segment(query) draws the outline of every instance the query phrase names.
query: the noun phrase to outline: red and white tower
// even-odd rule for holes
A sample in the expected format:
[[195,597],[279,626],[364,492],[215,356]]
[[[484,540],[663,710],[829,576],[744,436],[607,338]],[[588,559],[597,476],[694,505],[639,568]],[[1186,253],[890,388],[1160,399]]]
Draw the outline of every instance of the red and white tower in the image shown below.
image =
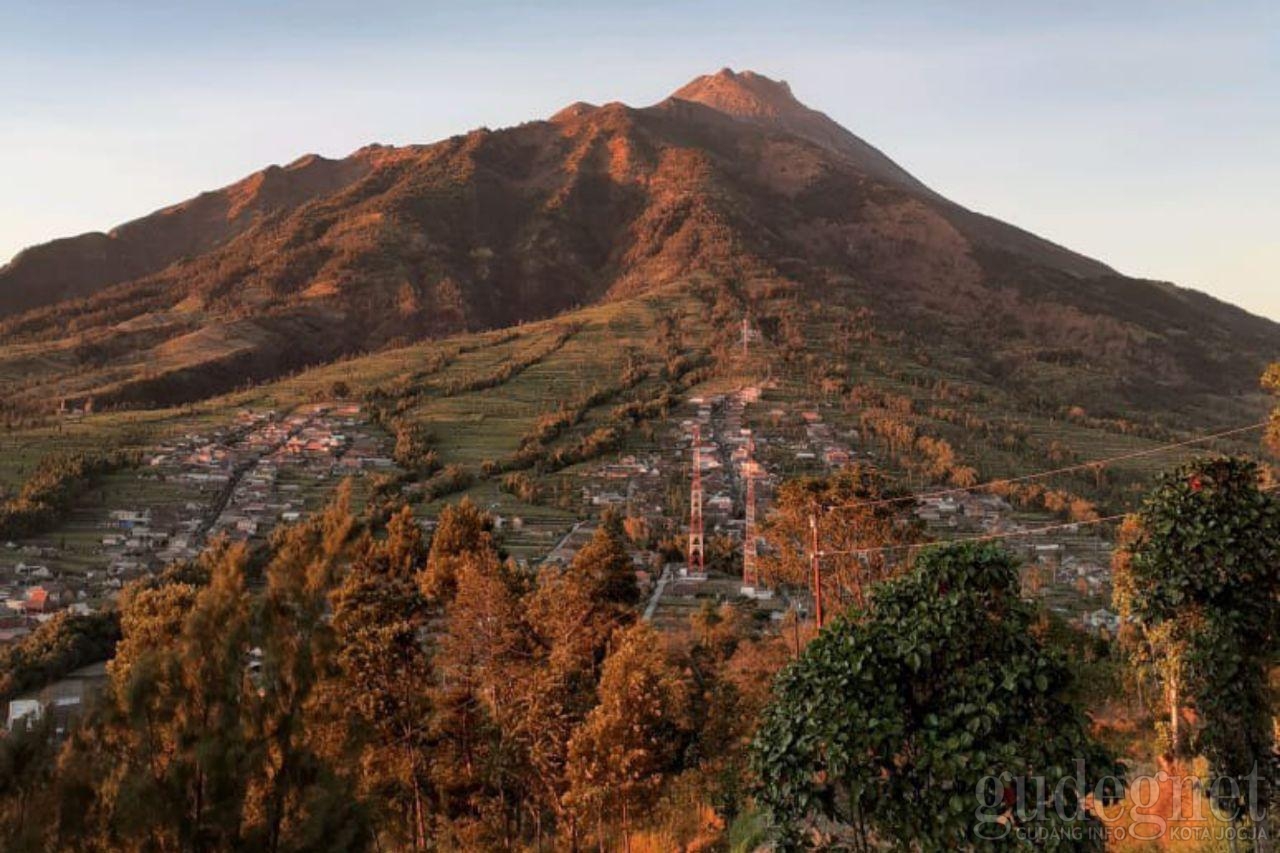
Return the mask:
[[690,522],[687,575],[692,578],[705,578],[704,526],[703,519],[703,492],[701,474],[701,447],[700,428],[696,423],[693,428],[692,441],[692,456]]
[[742,472],[746,482],[745,513],[745,524],[743,546],[743,582],[744,592],[749,591],[753,592],[759,587],[759,576],[757,564],[756,496],[755,480],[756,470],[753,457],[754,449],[754,437],[749,435],[747,441],[747,453]]

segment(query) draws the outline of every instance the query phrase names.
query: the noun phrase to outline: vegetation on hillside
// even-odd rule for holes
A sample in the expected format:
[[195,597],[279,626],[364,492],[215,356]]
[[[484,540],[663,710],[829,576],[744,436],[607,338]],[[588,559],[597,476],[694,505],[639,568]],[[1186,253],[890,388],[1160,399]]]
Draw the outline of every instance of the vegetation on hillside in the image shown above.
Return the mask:
[[113,611],[81,615],[63,611],[38,626],[28,635],[14,642],[0,646],[0,702],[8,702],[21,692],[42,687],[82,667],[109,659],[113,655],[120,636],[119,615]]
[[41,459],[16,496],[0,503],[0,540],[27,537],[47,531],[72,508],[76,499],[100,477],[125,467],[137,464],[139,454],[127,452],[111,452],[104,454],[50,454]]
[[[1080,704],[1104,680],[1114,702],[1127,696],[1124,658],[1076,635],[1019,598],[1015,563],[994,546],[928,546],[911,566],[890,564],[864,578],[832,624],[804,648],[769,632],[733,605],[703,607],[682,631],[659,633],[637,620],[639,597],[625,537],[640,531],[610,516],[568,567],[529,573],[503,557],[490,518],[467,500],[445,510],[428,540],[409,507],[394,508],[381,523],[352,515],[346,488],[323,513],[276,534],[262,555],[215,543],[199,560],[129,588],[121,600],[119,637],[104,698],[63,743],[38,726],[0,742],[0,830],[10,849],[245,850],[713,849],[726,843],[843,844],[855,850],[914,842],[926,849],[982,847],[987,829],[1044,831],[1028,779],[1051,776],[1047,821],[1098,828],[1090,817],[1071,817],[1078,805],[1095,813],[1120,791],[1104,784],[1102,800],[1085,798],[1102,776],[1119,775],[1115,737]],[[1119,595],[1149,639],[1162,624],[1193,621],[1207,630],[1186,638],[1181,704],[1197,711],[1194,732],[1179,749],[1206,757],[1212,773],[1236,777],[1275,747],[1265,724],[1268,667],[1274,667],[1274,540],[1267,522],[1280,511],[1250,465],[1225,459],[1175,473],[1153,493],[1131,539]],[[784,488],[795,508],[883,489],[866,470],[826,484],[802,481]],[[899,541],[887,517],[855,534],[869,546]],[[1085,761],[1083,788],[1053,788]],[[1057,844],[1083,850],[1100,836],[1091,832]],[[778,547],[795,551],[794,537],[779,529]],[[832,516],[827,533],[852,535]]]

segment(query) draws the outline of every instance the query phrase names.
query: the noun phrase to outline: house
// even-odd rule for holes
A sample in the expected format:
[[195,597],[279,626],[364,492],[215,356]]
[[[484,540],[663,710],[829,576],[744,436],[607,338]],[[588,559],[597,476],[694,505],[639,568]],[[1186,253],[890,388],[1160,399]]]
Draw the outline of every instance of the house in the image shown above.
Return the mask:
[[149,524],[150,520],[150,510],[137,511],[131,510],[116,510],[111,512],[110,518],[114,526],[127,530],[131,530],[137,526],[145,526]]
[[1104,629],[1113,634],[1118,630],[1120,623],[1119,617],[1114,613],[1104,608],[1100,608],[1084,615],[1083,620],[1086,627],[1096,631]]
[[847,465],[851,462],[851,457],[848,451],[837,448],[828,448],[824,454],[826,463],[830,466],[835,467],[842,467]]
[[9,703],[6,728],[12,732],[18,722],[25,720],[32,722],[39,722],[43,715],[43,706],[38,700],[28,699],[16,699]]
[[717,494],[706,500],[706,507],[711,511],[727,513],[731,511],[733,506],[731,496],[723,494]]
[[29,614],[44,613],[56,607],[56,602],[51,599],[48,589],[38,586],[28,589],[23,602],[23,610]]

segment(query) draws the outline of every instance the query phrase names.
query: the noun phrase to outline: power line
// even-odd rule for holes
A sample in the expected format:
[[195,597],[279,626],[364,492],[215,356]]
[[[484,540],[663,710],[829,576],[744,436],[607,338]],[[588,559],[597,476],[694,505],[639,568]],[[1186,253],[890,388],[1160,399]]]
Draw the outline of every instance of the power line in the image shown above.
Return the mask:
[[[1058,530],[1075,530],[1081,527],[1121,521],[1132,513],[1122,513],[1114,515],[1073,522],[1062,522],[1039,526],[1018,531],[1008,531],[978,536],[939,540],[922,543],[909,543],[841,551],[819,551],[819,556],[861,556],[898,550],[920,549],[939,546],[992,541],[1023,537],[1029,537]],[[1280,489],[1280,483],[1258,488],[1260,492],[1270,492]]]
[[919,549],[937,546],[982,542],[1037,535],[1057,530],[1076,529],[1082,526],[1099,524],[1118,521],[1127,517],[1130,513],[1124,513],[1076,522],[1063,522],[1040,526],[1019,531],[1008,531],[977,536],[918,543],[909,543],[886,546],[838,551],[821,551],[819,556],[845,556],[857,555],[861,556],[903,549]]
[[823,505],[823,510],[855,509],[922,501],[928,499],[968,493],[1008,485],[1104,467],[1113,463],[1153,455],[1265,428],[1269,425],[1269,420],[1258,423],[1196,438],[1063,467],[1030,474],[990,481],[966,487],[956,487],[928,492],[843,504]]

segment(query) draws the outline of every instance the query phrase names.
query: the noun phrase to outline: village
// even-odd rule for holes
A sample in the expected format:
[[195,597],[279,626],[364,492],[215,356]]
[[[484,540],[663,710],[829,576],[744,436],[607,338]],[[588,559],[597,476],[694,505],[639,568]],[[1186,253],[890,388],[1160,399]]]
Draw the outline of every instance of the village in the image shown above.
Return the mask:
[[[729,394],[691,398],[671,433],[670,451],[627,456],[582,471],[584,503],[598,511],[609,508],[642,521],[646,529],[661,530],[679,517],[682,536],[690,530],[690,502],[672,502],[672,492],[701,494],[702,548],[716,536],[730,541],[736,556],[732,572],[696,572],[688,562],[664,562],[657,551],[635,547],[632,554],[638,577],[647,595],[646,618],[668,628],[686,624],[689,616],[707,603],[743,602],[764,618],[779,622],[792,609],[800,620],[812,614],[812,601],[807,590],[770,591],[756,564],[763,545],[755,519],[766,519],[777,485],[790,476],[826,474],[858,461],[876,463],[875,452],[860,445],[859,432],[829,423],[820,406],[802,406],[797,416],[769,402],[760,386],[747,386]],[[1092,633],[1114,635],[1120,620],[1111,608],[1111,543],[1088,525],[1055,524],[1052,515],[1020,512],[998,495],[958,490],[954,494],[920,499],[912,510],[931,540],[997,537],[1023,560],[1023,591],[1026,598],[1037,598],[1065,620]],[[566,565],[594,531],[590,522],[581,522],[550,553],[546,560]],[[754,499],[752,512],[747,511],[749,492]]]
[[194,559],[214,536],[236,541],[264,540],[278,524],[296,522],[325,501],[336,481],[394,467],[393,461],[382,453],[386,438],[376,435],[355,406],[317,404],[286,414],[241,411],[232,424],[205,434],[187,434],[153,448],[129,484],[146,502],[95,507],[80,519],[78,535],[3,545],[0,556],[0,643],[15,641],[63,610],[86,615],[111,604],[127,582],[156,573],[171,563]]
[[[774,589],[758,567],[765,545],[758,524],[768,516],[776,488],[787,477],[828,473],[858,461],[876,462],[874,452],[860,445],[858,431],[836,427],[818,406],[804,406],[795,414],[768,401],[763,388],[749,385],[731,393],[689,399],[654,446],[625,452],[577,470],[581,500],[578,519],[557,533],[524,531],[521,517],[496,515],[498,535],[531,535],[546,543],[528,566],[567,565],[592,536],[603,512],[614,511],[651,535],[632,537],[631,555],[644,601],[643,618],[664,629],[681,629],[701,608],[734,602],[774,631],[784,619],[810,619],[814,608],[809,589]],[[111,604],[125,584],[196,556],[214,536],[242,542],[262,541],[280,524],[296,523],[325,502],[337,481],[395,468],[385,451],[387,439],[366,422],[357,406],[316,404],[289,413],[241,411],[229,425],[207,433],[182,435],[155,447],[134,477],[163,499],[101,508],[93,514],[89,552],[73,555],[58,542],[7,543],[0,557],[0,644],[17,640],[61,611],[86,614]],[[1052,534],[1035,531],[1051,519],[1025,516],[996,495],[959,491],[920,499],[912,511],[934,540],[998,536],[1024,560],[1024,596],[1039,598],[1063,618],[1091,632],[1116,632],[1119,619],[1110,609],[1110,545],[1086,526],[1055,525]],[[70,716],[105,674],[100,666],[86,669],[11,702],[8,722],[46,710]],[[660,531],[687,542],[690,559],[673,560],[657,548]],[[706,557],[714,544],[720,561],[709,569]],[[424,517],[422,525],[429,532],[435,521]]]

